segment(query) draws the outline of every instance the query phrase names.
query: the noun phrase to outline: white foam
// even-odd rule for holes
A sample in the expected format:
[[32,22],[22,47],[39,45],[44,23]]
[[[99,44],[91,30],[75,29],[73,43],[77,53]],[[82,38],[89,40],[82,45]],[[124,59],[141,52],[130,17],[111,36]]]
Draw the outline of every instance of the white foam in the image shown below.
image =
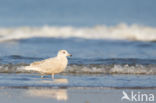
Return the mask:
[[[74,74],[72,73],[79,74],[137,74],[152,75],[156,75],[156,65],[143,65],[139,64],[135,65],[127,65],[129,64],[122,65],[118,64],[110,65],[96,64],[98,65],[69,65],[66,70],[65,68],[64,74],[65,73],[70,73]],[[24,64],[1,64],[0,67],[0,73],[34,73],[37,71],[29,71],[24,68],[28,65]]]
[[120,24],[118,25],[109,27],[104,25],[92,27],[80,27],[82,28],[68,26],[60,27],[52,26],[34,27],[26,27],[8,28],[0,28],[0,37],[1,35],[0,41],[3,41],[17,39],[22,39],[36,37],[45,37],[66,38],[75,37],[89,39],[108,39],[127,40],[131,40],[150,41],[155,41],[156,39],[156,27],[142,26],[134,24],[129,26],[125,24]]

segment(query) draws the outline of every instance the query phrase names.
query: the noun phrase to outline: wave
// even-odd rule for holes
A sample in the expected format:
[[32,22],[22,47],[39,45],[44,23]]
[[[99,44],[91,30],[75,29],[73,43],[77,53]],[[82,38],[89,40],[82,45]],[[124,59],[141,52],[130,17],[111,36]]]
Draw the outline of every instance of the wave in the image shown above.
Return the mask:
[[156,64],[155,66],[153,65],[147,65],[149,66],[145,65],[147,66],[143,65],[127,65],[129,64],[123,65],[116,64],[112,65],[98,65],[92,64],[94,65],[73,65],[68,67],[66,71],[72,73],[80,73],[84,74],[82,73],[95,74],[152,74],[150,75],[156,74]]
[[[127,64],[70,64],[67,68],[63,73],[80,74],[138,74],[155,75],[156,73],[156,65],[154,64],[147,65],[137,64],[133,65]],[[20,63],[18,64],[0,64],[0,73],[36,73],[36,71],[29,71],[24,68],[27,66],[28,66],[28,64]]]
[[126,40],[130,40],[149,41],[156,41],[156,27],[143,26],[135,24],[131,25],[128,25],[123,23],[115,26],[106,26],[104,25],[92,27],[76,27],[68,26],[60,27],[52,26],[34,27],[25,27],[7,28],[0,28],[0,40],[1,42],[11,40],[17,40],[29,38],[38,37],[44,37],[63,38],[70,38],[74,37],[76,38],[95,39],[109,39]]

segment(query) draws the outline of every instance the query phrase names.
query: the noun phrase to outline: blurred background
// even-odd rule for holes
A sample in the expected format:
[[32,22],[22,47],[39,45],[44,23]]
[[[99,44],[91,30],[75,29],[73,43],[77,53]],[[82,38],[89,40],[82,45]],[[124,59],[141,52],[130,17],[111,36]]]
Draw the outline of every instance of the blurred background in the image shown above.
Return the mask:
[[98,25],[103,25],[112,26],[117,25],[121,23],[124,23],[128,25],[135,24],[150,26],[156,26],[155,22],[156,20],[156,15],[155,11],[156,9],[155,5],[156,1],[154,0],[148,0],[150,1],[144,0],[120,0],[116,1],[112,0],[67,0],[69,1],[61,0],[13,0],[15,1],[7,0],[0,0],[0,26],[3,27],[9,27],[30,26],[40,27],[45,25],[52,26],[69,26],[80,27],[85,26],[90,27]]
[[[110,0],[11,0],[0,0],[0,52],[1,64],[7,64],[11,63],[15,64],[22,63],[29,63],[40,60],[55,56],[58,50],[63,49],[67,49],[72,55],[73,53],[73,58],[68,60],[70,64],[105,64],[112,65],[130,64],[136,68],[141,68],[143,67],[146,71],[144,65],[152,65],[156,63],[156,15],[155,10],[156,12],[156,0],[116,0],[118,1]],[[102,66],[102,70],[107,68]],[[78,67],[74,67],[75,72]],[[131,69],[128,65],[127,68]],[[139,67],[135,66],[139,64]],[[123,68],[122,66],[117,68]],[[100,69],[98,66],[96,68]]]
[[[111,89],[120,88],[125,89],[129,88],[138,89],[150,88],[152,92],[156,86],[156,12],[156,0],[0,0],[0,87],[26,88],[33,87],[44,87],[44,89],[39,88],[30,90],[30,91],[25,90],[22,95],[27,92],[30,97],[34,95],[38,97],[38,101],[45,96],[59,100],[68,100],[68,93],[69,95],[69,103],[71,99],[77,98],[75,103],[79,102],[79,96],[72,97],[74,93],[79,95],[86,100],[86,96],[89,95],[87,98],[97,102],[112,100],[116,96],[122,95],[122,92],[114,94],[109,94]],[[45,79],[40,79],[40,75],[30,71],[26,71],[24,67],[35,61],[43,60],[57,55],[58,50],[65,49],[74,56],[68,59],[69,61],[69,65],[63,73],[55,75],[56,80],[62,78],[67,82],[63,83],[52,81],[50,75]],[[10,100],[10,91],[7,93],[6,90],[0,89],[2,92],[0,95],[1,100]],[[19,90],[11,92],[13,100],[17,102],[15,98],[19,96],[20,100],[25,101],[30,100],[25,98],[21,99]],[[68,88],[76,87],[80,87],[76,92],[68,90]],[[101,93],[101,87],[109,90]],[[53,87],[59,88],[64,90],[52,90]],[[6,99],[4,94],[8,94],[9,99]],[[98,87],[94,89],[99,91],[92,91],[94,87]],[[81,88],[83,92],[79,92]],[[90,93],[93,95],[91,99]],[[87,86],[91,89],[86,89]],[[46,90],[45,88],[51,88]],[[84,91],[85,90],[90,91],[88,92]],[[119,98],[116,100],[120,100],[120,96]],[[108,96],[112,99],[107,98]],[[91,102],[83,102],[87,103]]]

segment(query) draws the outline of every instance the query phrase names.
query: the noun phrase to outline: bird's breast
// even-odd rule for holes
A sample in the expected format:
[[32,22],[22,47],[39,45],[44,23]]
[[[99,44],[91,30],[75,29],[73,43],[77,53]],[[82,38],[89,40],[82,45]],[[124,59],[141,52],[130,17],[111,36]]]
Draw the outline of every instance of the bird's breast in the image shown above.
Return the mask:
[[61,64],[63,69],[65,69],[68,63],[68,62],[67,58],[63,58],[65,59],[61,60]]

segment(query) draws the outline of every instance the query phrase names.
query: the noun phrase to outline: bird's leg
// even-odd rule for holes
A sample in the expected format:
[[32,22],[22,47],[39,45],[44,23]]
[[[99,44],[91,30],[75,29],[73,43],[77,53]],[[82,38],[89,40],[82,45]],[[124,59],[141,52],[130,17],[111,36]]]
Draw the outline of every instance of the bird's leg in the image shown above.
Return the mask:
[[44,77],[44,75],[41,75],[42,80]]
[[41,78],[43,79],[44,78],[44,74],[41,74]]
[[52,79],[54,79],[54,73],[52,73]]

